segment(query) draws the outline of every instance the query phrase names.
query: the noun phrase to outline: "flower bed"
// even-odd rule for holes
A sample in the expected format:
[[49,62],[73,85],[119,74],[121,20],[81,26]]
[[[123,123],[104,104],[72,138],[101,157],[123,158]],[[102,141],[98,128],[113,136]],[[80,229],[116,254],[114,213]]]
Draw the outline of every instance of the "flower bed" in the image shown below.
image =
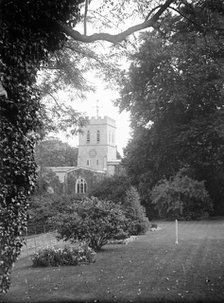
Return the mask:
[[133,241],[139,238],[137,237],[139,236],[130,236],[129,238],[121,239],[113,239],[109,240],[108,244],[128,244],[128,243]]
[[43,267],[52,266],[73,265],[77,265],[85,263],[87,264],[95,261],[95,253],[91,248],[86,245],[81,245],[81,244],[75,247],[69,247],[67,246],[63,248],[47,247],[49,248],[42,249],[35,253],[33,257],[32,256],[33,267]]

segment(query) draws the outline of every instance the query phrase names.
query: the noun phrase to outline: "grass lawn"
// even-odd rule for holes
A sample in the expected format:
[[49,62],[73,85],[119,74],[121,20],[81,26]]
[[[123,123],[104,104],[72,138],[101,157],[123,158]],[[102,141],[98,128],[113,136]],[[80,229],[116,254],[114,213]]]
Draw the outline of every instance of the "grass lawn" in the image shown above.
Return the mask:
[[72,266],[53,268],[32,268],[30,256],[21,258],[14,267],[12,275],[12,284],[9,292],[4,298],[4,302],[111,302],[115,301],[124,302],[224,302],[224,219],[179,223],[179,245],[175,245],[175,229],[174,222],[157,222],[162,229],[160,231],[150,232],[134,241],[125,245],[117,244],[106,245],[103,250],[97,254],[96,262],[90,265]]

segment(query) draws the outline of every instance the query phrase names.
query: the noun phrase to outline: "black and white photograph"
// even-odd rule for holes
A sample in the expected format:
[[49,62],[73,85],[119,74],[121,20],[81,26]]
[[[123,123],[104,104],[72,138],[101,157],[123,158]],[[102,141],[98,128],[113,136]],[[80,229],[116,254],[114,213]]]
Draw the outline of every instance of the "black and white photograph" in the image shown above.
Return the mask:
[[67,303],[142,302],[153,303],[196,303],[224,302],[224,0],[0,0],[0,303]]

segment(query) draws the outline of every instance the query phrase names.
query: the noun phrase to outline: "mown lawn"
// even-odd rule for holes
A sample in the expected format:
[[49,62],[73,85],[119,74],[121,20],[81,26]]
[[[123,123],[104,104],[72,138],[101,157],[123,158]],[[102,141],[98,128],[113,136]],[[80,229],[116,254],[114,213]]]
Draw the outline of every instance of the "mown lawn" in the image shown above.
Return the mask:
[[179,223],[179,232],[180,236],[179,245],[175,245],[175,229],[174,222],[161,222],[157,224],[163,229],[155,232],[150,232],[134,241],[124,245],[108,245],[96,256],[96,262],[90,265],[83,265],[74,267],[46,268],[32,268],[30,257],[21,258],[13,269],[11,289],[3,301],[8,302],[111,302],[115,301],[124,302],[224,302],[224,220],[214,220]]

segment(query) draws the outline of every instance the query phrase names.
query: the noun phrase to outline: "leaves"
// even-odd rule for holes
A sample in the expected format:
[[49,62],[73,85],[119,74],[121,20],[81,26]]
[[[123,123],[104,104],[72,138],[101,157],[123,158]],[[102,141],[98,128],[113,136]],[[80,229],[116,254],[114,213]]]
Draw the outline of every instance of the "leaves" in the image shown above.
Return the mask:
[[196,180],[194,180],[187,176],[187,172],[184,168],[175,175],[168,180],[165,178],[159,181],[153,188],[151,194],[152,203],[153,203],[158,211],[160,216],[163,217],[175,219],[180,218],[188,219],[192,219],[197,218],[203,216],[206,212],[208,213],[212,211],[212,204],[210,198],[206,189],[203,181],[200,182]]
[[45,166],[76,166],[77,164],[78,149],[73,147],[69,146],[69,144],[63,142],[57,139],[51,139],[45,140],[37,144],[35,150],[35,158],[37,165]]
[[53,52],[61,48],[66,39],[55,24],[53,20],[58,18],[65,23],[70,18],[76,23],[79,18],[79,1],[21,1],[23,2],[3,0],[0,4],[1,15],[0,50],[0,62],[1,84],[7,93],[0,96],[0,114],[1,118],[0,129],[0,152],[1,156],[0,169],[0,182],[1,186],[0,199],[0,258],[1,262],[0,267],[1,274],[0,279],[0,292],[6,293],[10,284],[10,271],[13,264],[19,256],[23,241],[21,234],[26,228],[28,203],[27,198],[32,192],[36,175],[36,168],[33,151],[35,142],[43,129],[43,123],[40,119],[41,114],[40,93],[35,84],[38,69],[42,64],[46,64]]
[[118,235],[124,237],[128,235],[128,221],[123,210],[120,205],[109,201],[101,201],[94,197],[90,198],[85,198],[81,201],[74,204],[72,212],[68,213],[61,214],[52,219],[61,239],[74,241],[85,241],[89,246],[95,250],[99,250],[104,245],[108,242],[108,240],[117,236]]
[[90,193],[90,196],[93,196],[98,198],[104,200],[112,201],[116,203],[123,203],[125,198],[126,192],[126,190],[130,187],[130,183],[127,177],[121,176],[113,176],[109,178],[104,178],[101,182],[97,183],[93,189]]
[[141,47],[132,57],[132,63],[126,76],[122,82],[121,97],[117,102],[122,110],[129,110],[131,114],[131,123],[133,130],[133,137],[126,149],[124,163],[133,183],[137,186],[143,200],[151,207],[148,198],[148,191],[164,176],[168,178],[176,174],[179,169],[187,164],[191,169],[192,177],[198,180],[206,180],[206,186],[217,205],[224,210],[222,203],[224,188],[221,184],[223,153],[224,143],[222,134],[216,122],[223,124],[223,34],[223,22],[219,23],[216,33],[215,17],[219,21],[224,10],[222,1],[218,1],[219,10],[210,0],[208,6],[202,1],[196,1],[189,6],[184,4],[180,7],[182,15],[166,14],[158,25],[159,29],[141,35]]

